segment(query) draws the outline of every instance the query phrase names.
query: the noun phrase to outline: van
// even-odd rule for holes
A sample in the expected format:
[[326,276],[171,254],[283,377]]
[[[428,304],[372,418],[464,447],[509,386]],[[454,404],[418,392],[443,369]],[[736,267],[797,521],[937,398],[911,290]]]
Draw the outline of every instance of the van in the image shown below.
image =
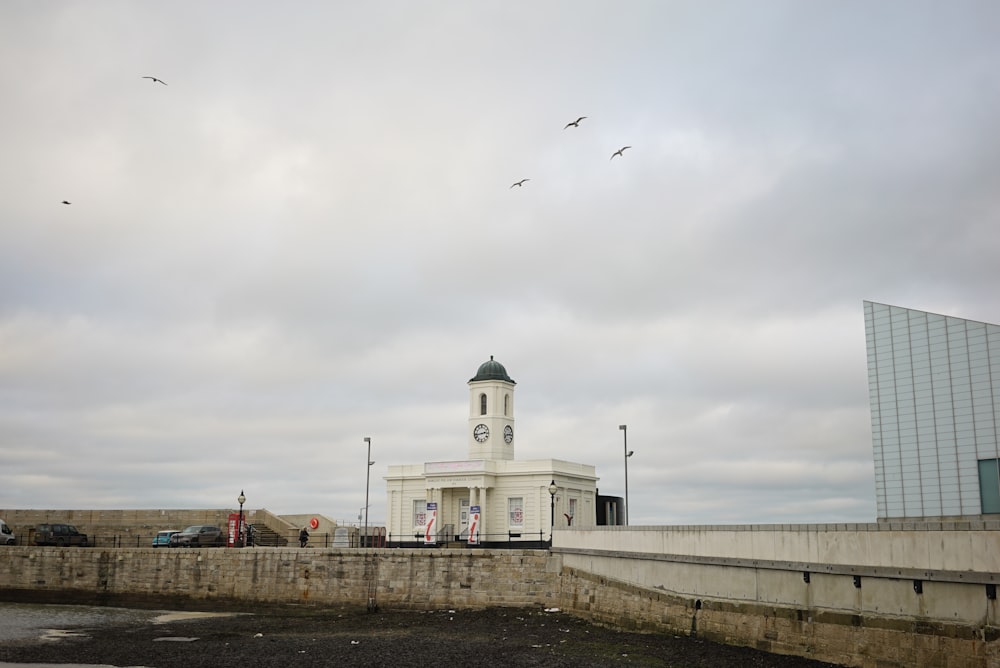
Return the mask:
[[10,526],[6,524],[4,520],[0,518],[0,545],[13,545],[16,541],[16,537]]

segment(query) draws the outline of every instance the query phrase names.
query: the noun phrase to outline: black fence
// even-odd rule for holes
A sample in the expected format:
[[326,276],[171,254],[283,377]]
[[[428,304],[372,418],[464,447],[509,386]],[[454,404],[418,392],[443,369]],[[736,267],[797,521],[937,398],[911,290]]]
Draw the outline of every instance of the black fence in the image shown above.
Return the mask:
[[464,548],[475,549],[546,549],[550,547],[551,543],[550,537],[546,538],[544,532],[518,532],[509,531],[501,533],[478,533],[476,542],[470,542],[467,532],[460,534],[439,534],[433,537],[433,541],[427,541],[424,534],[420,533],[396,535],[388,534],[386,538],[386,547],[395,548]]
[[[550,540],[542,531],[530,533],[508,531],[503,533],[480,533],[476,542],[470,543],[467,534],[438,534],[429,542],[425,540],[424,534],[420,533],[394,535],[374,533],[368,536],[354,534],[346,546],[342,536],[337,542],[333,533],[310,533],[306,548],[346,547],[351,548],[423,548],[514,549],[546,549],[550,547]],[[148,534],[140,533],[116,534],[88,534],[86,545],[70,545],[66,547],[113,548],[130,548],[153,547],[169,549],[166,545],[153,546],[157,533]],[[19,534],[13,545],[35,545],[33,538]],[[287,547],[300,547],[297,534],[287,541]],[[245,547],[275,547],[267,544],[254,544],[250,542]]]

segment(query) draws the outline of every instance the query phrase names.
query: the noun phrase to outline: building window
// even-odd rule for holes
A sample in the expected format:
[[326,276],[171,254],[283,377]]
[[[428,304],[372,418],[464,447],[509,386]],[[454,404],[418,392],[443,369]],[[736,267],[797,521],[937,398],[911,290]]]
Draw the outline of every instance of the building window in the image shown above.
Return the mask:
[[426,524],[426,500],[413,500],[413,527],[424,527]]
[[510,413],[510,396],[505,394],[504,399],[504,415],[509,417]]
[[568,502],[569,504],[569,510],[568,514],[569,516],[568,523],[571,523],[576,514],[577,506],[577,499],[571,497]]
[[487,397],[485,393],[480,395],[480,415],[487,415]]
[[510,528],[523,528],[524,524],[524,518],[523,497],[508,497],[509,521]]
[[988,459],[978,461],[981,502],[981,509],[983,514],[993,514],[1000,513],[1000,459]]

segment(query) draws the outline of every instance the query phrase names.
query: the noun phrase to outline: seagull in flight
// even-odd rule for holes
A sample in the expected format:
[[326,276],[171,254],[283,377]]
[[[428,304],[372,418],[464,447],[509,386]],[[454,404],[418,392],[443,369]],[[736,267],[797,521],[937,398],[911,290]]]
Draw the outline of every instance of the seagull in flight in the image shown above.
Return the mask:
[[622,156],[623,158],[623,152],[627,149],[631,148],[631,146],[624,146],[612,154],[611,158],[613,161],[613,158],[617,156]]
[[578,127],[580,122],[588,117],[584,116],[581,116],[583,117],[579,117],[576,121],[569,122],[564,128],[564,130],[569,128],[570,127]]
[[530,180],[529,178],[526,178],[514,183],[510,186],[511,190],[514,186],[522,187],[524,183]]
[[70,205],[71,203],[71,202],[64,200],[61,203],[65,205]]
[[158,82],[164,85],[168,85],[163,81],[155,77],[151,76],[144,76],[140,78],[143,78],[150,79],[154,82]]

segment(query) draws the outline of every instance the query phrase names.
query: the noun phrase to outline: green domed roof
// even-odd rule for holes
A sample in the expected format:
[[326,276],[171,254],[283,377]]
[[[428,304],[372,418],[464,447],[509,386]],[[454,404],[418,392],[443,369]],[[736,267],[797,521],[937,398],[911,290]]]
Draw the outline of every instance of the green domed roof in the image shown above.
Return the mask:
[[492,354],[489,360],[480,365],[476,374],[469,382],[493,380],[500,380],[508,382],[512,384],[516,384],[508,375],[506,370],[503,365],[493,359]]

